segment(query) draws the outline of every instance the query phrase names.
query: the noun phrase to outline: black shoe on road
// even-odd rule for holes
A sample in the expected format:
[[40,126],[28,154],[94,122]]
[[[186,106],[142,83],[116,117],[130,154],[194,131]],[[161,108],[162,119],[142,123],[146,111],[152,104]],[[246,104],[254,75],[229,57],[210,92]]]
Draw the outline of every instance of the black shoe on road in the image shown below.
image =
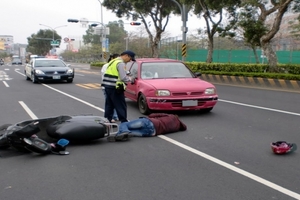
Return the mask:
[[123,141],[127,141],[131,136],[129,133],[125,132],[126,133],[120,133],[122,134],[108,136],[107,139],[109,142]]

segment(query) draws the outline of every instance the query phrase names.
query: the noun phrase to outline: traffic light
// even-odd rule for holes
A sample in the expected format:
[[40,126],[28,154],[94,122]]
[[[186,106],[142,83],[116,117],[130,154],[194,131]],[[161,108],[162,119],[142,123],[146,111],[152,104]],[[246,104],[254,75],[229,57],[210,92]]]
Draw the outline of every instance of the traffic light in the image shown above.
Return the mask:
[[80,21],[77,19],[68,19],[68,22],[74,23],[78,23]]
[[94,23],[89,25],[92,27],[95,27],[99,25],[99,24]]
[[141,25],[141,22],[131,22],[130,25],[134,26],[138,26]]

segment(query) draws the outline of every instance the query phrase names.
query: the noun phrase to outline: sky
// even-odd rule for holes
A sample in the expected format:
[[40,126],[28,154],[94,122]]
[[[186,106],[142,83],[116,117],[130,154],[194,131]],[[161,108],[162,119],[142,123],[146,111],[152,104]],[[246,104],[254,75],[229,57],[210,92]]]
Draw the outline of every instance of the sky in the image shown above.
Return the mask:
[[[55,29],[58,34],[63,38],[67,37],[68,38],[85,34],[86,28],[81,27],[81,24],[71,23],[66,22],[69,19],[81,19],[85,18],[91,21],[101,22],[101,8],[100,4],[101,0],[1,0],[0,31],[0,35],[12,35],[15,43],[27,44],[27,37],[31,37],[31,34],[36,34],[41,29]],[[172,16],[169,21],[166,30],[170,37],[181,36],[182,34],[181,30],[182,22],[180,16]],[[195,31],[201,26],[201,20],[194,16],[188,16],[187,26],[188,28],[188,35]],[[107,10],[103,5],[102,9],[103,13],[103,23],[106,24],[111,21],[117,21],[121,19],[109,10]],[[133,32],[138,28],[125,23],[125,30],[129,32]],[[126,23],[128,23],[132,21],[121,18]],[[61,49],[65,49],[65,45],[61,44]]]

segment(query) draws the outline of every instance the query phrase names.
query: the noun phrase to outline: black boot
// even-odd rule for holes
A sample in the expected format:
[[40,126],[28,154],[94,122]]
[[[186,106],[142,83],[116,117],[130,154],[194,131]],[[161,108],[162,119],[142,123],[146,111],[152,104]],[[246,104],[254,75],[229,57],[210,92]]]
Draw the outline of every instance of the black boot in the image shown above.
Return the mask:
[[109,142],[123,141],[127,141],[131,136],[128,132],[125,132],[120,134],[108,136],[107,139]]

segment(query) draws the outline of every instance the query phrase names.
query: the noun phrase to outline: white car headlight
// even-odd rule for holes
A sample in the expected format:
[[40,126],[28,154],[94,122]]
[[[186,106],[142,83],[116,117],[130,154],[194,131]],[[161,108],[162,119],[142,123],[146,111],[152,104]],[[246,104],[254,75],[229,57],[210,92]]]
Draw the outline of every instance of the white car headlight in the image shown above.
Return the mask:
[[67,74],[72,74],[73,72],[73,70],[72,69],[68,69]]
[[208,88],[205,90],[205,94],[212,95],[210,94],[215,94],[215,88]]
[[157,96],[170,96],[170,91],[166,90],[157,90],[156,93]]
[[41,70],[37,69],[35,71],[36,74],[43,74],[45,73]]

